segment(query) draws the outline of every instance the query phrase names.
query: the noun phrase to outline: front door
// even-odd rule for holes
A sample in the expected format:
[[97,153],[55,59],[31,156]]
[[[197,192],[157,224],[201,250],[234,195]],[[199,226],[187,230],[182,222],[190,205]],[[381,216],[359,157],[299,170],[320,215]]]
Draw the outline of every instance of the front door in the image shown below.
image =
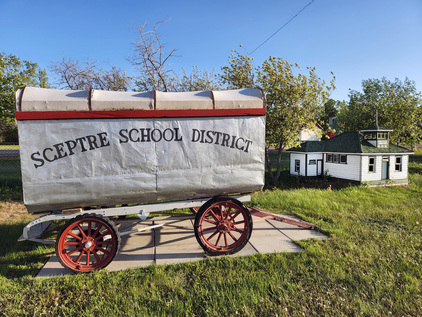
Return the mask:
[[317,160],[317,176],[323,175],[322,174],[322,166],[323,160]]
[[389,172],[388,174],[389,168],[389,158],[387,157],[383,157],[382,164],[382,180],[385,180],[389,178]]

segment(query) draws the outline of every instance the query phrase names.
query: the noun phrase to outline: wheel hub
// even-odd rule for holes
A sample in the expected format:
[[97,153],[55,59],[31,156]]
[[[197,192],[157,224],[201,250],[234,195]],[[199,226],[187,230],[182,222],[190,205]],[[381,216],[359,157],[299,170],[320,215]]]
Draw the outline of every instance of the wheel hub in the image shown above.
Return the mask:
[[94,242],[92,238],[89,238],[85,240],[81,243],[84,245],[84,249],[87,250],[92,249],[94,245]]
[[222,221],[218,224],[217,228],[219,232],[223,232],[226,233],[230,231],[231,230],[231,226],[229,222],[227,221]]

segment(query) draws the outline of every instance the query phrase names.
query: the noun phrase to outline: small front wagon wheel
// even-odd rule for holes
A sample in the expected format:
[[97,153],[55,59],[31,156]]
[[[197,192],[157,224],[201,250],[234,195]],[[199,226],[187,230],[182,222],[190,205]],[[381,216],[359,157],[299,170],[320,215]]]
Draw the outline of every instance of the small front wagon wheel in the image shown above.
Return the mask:
[[194,228],[196,237],[198,242],[207,254],[212,255],[232,254],[241,250],[248,243],[252,230],[252,219],[249,211],[240,201],[227,197],[212,199],[203,205],[198,212],[195,218],[195,223]]
[[56,241],[56,255],[62,265],[66,268],[73,272],[88,272],[106,267],[114,258],[120,246],[120,236],[114,224],[109,220],[100,215],[90,214],[83,214],[69,221],[59,234]]

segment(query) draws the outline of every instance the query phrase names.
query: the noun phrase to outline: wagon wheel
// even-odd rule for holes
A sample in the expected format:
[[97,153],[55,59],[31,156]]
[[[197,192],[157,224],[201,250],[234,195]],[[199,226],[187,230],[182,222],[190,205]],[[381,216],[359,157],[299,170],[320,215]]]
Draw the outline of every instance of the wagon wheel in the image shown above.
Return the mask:
[[249,210],[240,202],[231,198],[226,197],[211,199],[201,207],[196,216],[194,228],[196,237],[198,242],[207,254],[212,255],[232,254],[237,252],[243,248],[249,240],[252,230],[252,219]]
[[56,241],[56,254],[61,264],[72,272],[88,272],[106,267],[114,258],[120,246],[120,236],[114,224],[109,220],[100,215],[90,214],[85,214],[77,217],[69,221],[59,234]]

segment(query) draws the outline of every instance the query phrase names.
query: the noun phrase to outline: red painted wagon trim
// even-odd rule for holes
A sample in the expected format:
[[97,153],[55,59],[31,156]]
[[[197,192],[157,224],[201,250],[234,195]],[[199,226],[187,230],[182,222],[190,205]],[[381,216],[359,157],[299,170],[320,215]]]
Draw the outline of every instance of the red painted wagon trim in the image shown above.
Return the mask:
[[298,226],[302,228],[309,229],[315,229],[316,225],[313,224],[305,221],[299,220],[294,219],[277,214],[270,213],[256,207],[247,207],[253,217],[254,216],[264,219],[267,219],[279,221]]
[[17,120],[52,120],[75,119],[107,119],[130,118],[171,118],[194,117],[215,117],[238,116],[261,116],[266,114],[266,108],[243,108],[241,109],[205,109],[183,110],[127,110],[105,111],[24,111],[26,112],[18,111],[15,114]]

